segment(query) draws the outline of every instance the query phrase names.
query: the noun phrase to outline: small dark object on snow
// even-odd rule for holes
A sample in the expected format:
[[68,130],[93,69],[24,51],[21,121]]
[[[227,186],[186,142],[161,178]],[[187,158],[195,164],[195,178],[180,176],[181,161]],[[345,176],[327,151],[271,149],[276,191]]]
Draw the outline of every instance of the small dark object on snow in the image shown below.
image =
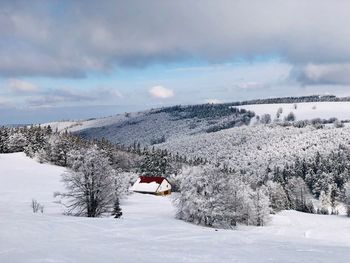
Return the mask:
[[112,214],[114,217],[115,218],[120,218],[122,215],[122,211],[120,207],[119,199],[116,199],[115,203],[114,204],[114,208]]

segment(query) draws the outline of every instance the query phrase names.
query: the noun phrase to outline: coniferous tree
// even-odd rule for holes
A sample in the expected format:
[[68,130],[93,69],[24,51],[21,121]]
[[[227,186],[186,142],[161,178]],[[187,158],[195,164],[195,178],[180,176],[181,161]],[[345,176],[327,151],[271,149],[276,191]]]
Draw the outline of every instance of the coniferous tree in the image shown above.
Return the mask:
[[117,199],[114,201],[113,211],[112,214],[114,217],[115,218],[120,218],[122,215],[123,214],[121,209],[120,207],[119,198],[115,198]]

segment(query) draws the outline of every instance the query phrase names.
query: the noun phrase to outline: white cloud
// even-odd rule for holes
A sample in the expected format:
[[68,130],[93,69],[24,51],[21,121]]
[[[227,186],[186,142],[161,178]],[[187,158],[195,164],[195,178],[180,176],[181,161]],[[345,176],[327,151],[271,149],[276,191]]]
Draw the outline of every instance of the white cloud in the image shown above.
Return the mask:
[[174,93],[172,89],[169,89],[159,85],[157,86],[155,86],[150,89],[149,92],[153,97],[158,98],[169,98],[174,96]]
[[76,103],[97,103],[101,104],[108,103],[112,103],[117,101],[124,96],[117,90],[112,88],[104,87],[100,87],[92,89],[83,91],[78,91],[71,88],[60,88],[43,91],[35,95],[28,98],[27,103],[31,106],[53,106]]
[[261,83],[257,82],[240,82],[242,83],[238,83],[236,86],[241,89],[254,89],[263,87],[263,85]]
[[34,93],[39,91],[39,87],[31,83],[17,79],[10,79],[8,82],[8,86],[11,91],[15,92]]
[[1,96],[0,97],[0,107],[5,107],[10,105],[10,101],[9,98]]
[[211,99],[206,99],[205,102],[211,104],[218,104],[223,103],[223,101],[218,99],[213,98]]
[[335,63],[329,64],[307,64],[306,66],[299,68],[295,67],[292,73],[297,80],[303,84],[310,85],[327,85],[331,84],[338,85],[346,85],[350,84],[350,63]]
[[0,97],[0,105],[4,104],[6,102],[6,98],[1,96]]
[[[350,61],[350,38],[348,31],[350,1],[314,0],[289,0],[281,1],[269,0],[265,1],[249,0],[244,1],[218,0],[214,4],[212,0],[194,1],[170,1],[154,0],[144,1],[140,0],[126,1],[121,0],[107,1],[52,1],[32,1],[30,5],[25,1],[1,0],[0,33],[4,43],[0,51],[0,76],[83,76],[91,71],[108,70],[116,66],[140,66],[149,64],[193,59],[200,59],[214,63],[229,61],[233,58],[251,58],[275,54],[294,64],[321,63],[340,63]],[[52,14],[58,7],[68,12],[56,12],[54,16]],[[136,5],[142,12],[134,13]]]

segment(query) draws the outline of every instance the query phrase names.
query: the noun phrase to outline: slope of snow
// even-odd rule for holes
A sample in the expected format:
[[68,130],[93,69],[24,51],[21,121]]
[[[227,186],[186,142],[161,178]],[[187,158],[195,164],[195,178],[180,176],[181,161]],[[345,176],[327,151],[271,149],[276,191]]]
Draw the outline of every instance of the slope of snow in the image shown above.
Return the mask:
[[[187,119],[176,119],[166,112],[147,114],[150,112],[144,111],[146,112],[133,113],[126,115],[117,115],[109,117],[97,119],[81,121],[70,121],[47,123],[41,125],[45,126],[50,125],[55,132],[56,128],[59,132],[67,130],[71,132],[78,132],[84,137],[101,139],[102,138],[106,138],[115,143],[120,143],[126,145],[131,145],[135,142],[139,142],[143,145],[150,145],[152,140],[156,140],[162,137],[170,138],[197,133],[210,126],[207,120]],[[194,128],[190,126],[195,124]]]
[[[292,111],[295,115],[297,120],[308,120],[316,118],[327,119],[334,117],[340,120],[350,120],[350,102],[305,102],[307,103],[286,104],[260,104],[239,106],[238,108],[243,108],[252,111],[256,113],[256,115],[270,114],[273,119],[276,117],[277,109],[282,108],[283,112],[281,115],[281,120]],[[294,108],[296,104],[296,109]]]
[[138,116],[142,116],[148,112],[146,110],[145,112],[141,112],[129,113],[129,115],[124,114],[120,114],[102,118],[98,118],[85,120],[69,121],[63,121],[53,122],[41,124],[42,126],[46,126],[50,125],[53,131],[54,129],[55,132],[56,128],[59,132],[67,130],[71,132],[73,132],[91,128],[94,128],[106,126],[123,122],[129,118],[137,117]]
[[177,152],[190,158],[201,157],[213,162],[214,163],[218,162],[232,168],[236,171],[247,171],[246,176],[256,176],[260,178],[266,175],[266,171],[267,167],[280,166],[294,162],[296,157],[303,158],[312,158],[318,152],[322,154],[329,153],[341,145],[350,145],[350,127],[316,129],[311,126],[302,128],[259,125],[254,126],[247,126],[237,127],[212,133],[206,133],[189,136],[185,136],[157,145],[158,148],[167,149],[173,153]]
[[[294,103],[274,104],[259,104],[238,106],[238,108],[243,108],[254,112],[258,115],[269,114],[275,119],[278,108],[283,108],[283,113],[281,115],[281,120],[292,111],[295,115],[297,120],[302,120],[318,118],[327,119],[334,117],[338,118],[340,120],[350,120],[350,102],[307,102],[305,103],[300,103],[292,104]],[[147,117],[140,120],[145,121],[150,116],[151,118],[154,116],[147,115],[150,111],[145,111],[143,112],[139,112],[124,114],[120,114],[108,117],[85,120],[69,121],[61,121],[41,124],[44,126],[50,125],[53,130],[63,131],[66,130],[73,132],[79,131],[91,128],[96,128],[114,125],[119,125],[123,124],[127,121],[136,118],[135,122],[139,122],[138,118]],[[162,121],[168,121],[161,116]],[[185,124],[193,124],[191,122]],[[154,120],[150,120],[152,123]],[[131,123],[132,126],[135,123]],[[295,105],[297,106],[295,110]]]
[[[117,220],[111,217],[99,218],[84,218],[65,216],[61,214],[61,207],[55,203],[52,194],[55,190],[61,190],[60,174],[64,172],[64,168],[43,164],[39,164],[20,153],[14,154],[0,155],[0,262],[24,262],[28,263],[37,262],[105,262],[238,262],[345,262],[350,256],[350,219],[342,216],[326,216],[305,214],[293,211],[285,211],[272,217],[271,225],[264,227],[241,227],[237,230],[217,230],[198,226],[174,219],[174,209],[171,203],[171,197],[162,197],[138,194],[134,194],[122,202],[123,218]],[[45,205],[45,214],[32,214],[30,204],[32,197]]]

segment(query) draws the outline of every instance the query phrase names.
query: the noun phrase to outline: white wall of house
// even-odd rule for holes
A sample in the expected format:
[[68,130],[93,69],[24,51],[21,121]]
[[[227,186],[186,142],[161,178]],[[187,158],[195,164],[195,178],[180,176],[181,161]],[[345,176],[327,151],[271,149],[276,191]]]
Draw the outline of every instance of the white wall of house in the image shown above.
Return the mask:
[[158,189],[157,192],[163,192],[169,190],[171,190],[171,186],[169,182],[165,179],[164,179]]

